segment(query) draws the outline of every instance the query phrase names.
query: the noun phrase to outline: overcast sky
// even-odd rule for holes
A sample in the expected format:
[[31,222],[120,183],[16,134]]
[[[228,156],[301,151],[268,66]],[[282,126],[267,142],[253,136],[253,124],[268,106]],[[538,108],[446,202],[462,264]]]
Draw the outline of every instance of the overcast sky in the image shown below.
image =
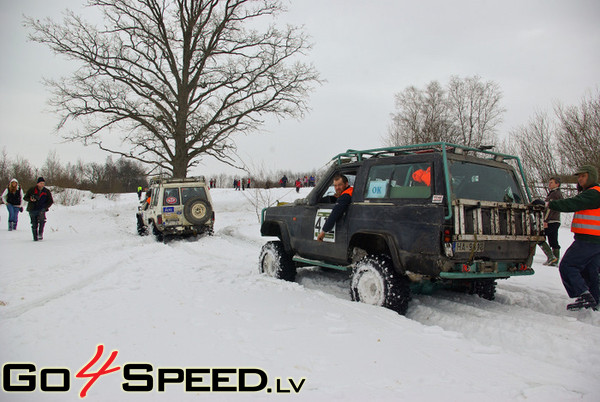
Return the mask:
[[[412,85],[422,88],[434,79],[445,85],[453,74],[463,77],[476,75],[496,82],[503,92],[504,122],[499,129],[502,136],[525,122],[537,111],[551,111],[555,103],[578,104],[585,94],[600,88],[600,0],[535,1],[523,0],[484,1],[444,0],[295,0],[289,3],[289,12],[279,20],[303,26],[315,45],[307,60],[313,63],[327,82],[315,89],[309,100],[312,110],[303,120],[271,121],[257,133],[236,139],[240,156],[253,166],[272,171],[283,169],[302,171],[321,167],[334,155],[349,148],[360,149],[380,147],[390,125],[390,115],[394,110],[394,94]],[[22,26],[22,16],[60,18],[60,11],[66,8],[76,11],[82,10],[83,0],[0,0],[0,151],[4,148],[12,159],[19,155],[40,168],[50,150],[55,150],[63,164],[77,160],[103,162],[108,155],[92,147],[64,143],[54,131],[58,118],[49,111],[46,102],[50,93],[41,83],[41,78],[58,78],[75,65],[50,52],[41,45],[27,41],[27,32]],[[232,169],[213,160],[208,160],[194,173],[212,175],[222,172],[233,173]]]

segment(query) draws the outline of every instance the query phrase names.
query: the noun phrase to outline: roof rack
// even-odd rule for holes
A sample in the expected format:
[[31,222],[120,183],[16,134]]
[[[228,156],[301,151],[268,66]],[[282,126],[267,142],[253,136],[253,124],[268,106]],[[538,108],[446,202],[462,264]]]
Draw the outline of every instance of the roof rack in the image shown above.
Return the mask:
[[380,148],[365,150],[357,150],[349,149],[344,153],[340,153],[331,159],[339,165],[354,162],[359,162],[364,159],[405,155],[435,152],[451,152],[456,154],[477,153],[489,155],[491,159],[499,161],[511,159],[519,159],[515,156],[499,153],[489,150],[493,147],[487,146],[483,146],[479,148],[475,148],[461,145],[444,142],[436,142],[432,143],[417,144],[393,147]]
[[157,176],[158,177],[154,177],[150,178],[150,184],[164,184],[171,183],[192,182],[205,182],[205,176],[196,176],[184,178],[177,178]]

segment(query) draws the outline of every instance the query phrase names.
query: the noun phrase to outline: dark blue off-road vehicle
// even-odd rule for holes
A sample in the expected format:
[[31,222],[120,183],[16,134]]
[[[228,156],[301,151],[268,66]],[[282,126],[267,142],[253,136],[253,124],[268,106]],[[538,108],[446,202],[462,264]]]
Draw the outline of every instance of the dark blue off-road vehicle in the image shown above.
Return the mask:
[[[411,291],[428,291],[440,286],[462,289],[490,300],[494,298],[496,280],[518,275],[530,275],[534,273],[531,267],[537,241],[542,241],[542,207],[531,205],[523,171],[518,158],[490,151],[445,143],[427,144],[360,151],[350,150],[334,157],[330,168],[307,198],[285,205],[267,208],[263,212],[261,234],[280,238],[264,245],[259,258],[259,271],[271,276],[294,281],[297,267],[314,266],[352,271],[351,300],[387,307],[404,314],[408,305]],[[350,206],[323,243],[315,238],[334,205],[332,178],[339,173],[345,175],[354,189]]]

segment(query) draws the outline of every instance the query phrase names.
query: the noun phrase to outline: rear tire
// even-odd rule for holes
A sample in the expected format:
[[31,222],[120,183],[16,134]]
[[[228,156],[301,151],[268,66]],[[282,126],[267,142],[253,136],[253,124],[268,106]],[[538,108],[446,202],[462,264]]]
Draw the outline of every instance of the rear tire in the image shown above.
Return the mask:
[[153,222],[152,225],[152,232],[155,237],[157,241],[162,242],[165,240],[165,237],[163,233],[157,229],[156,225]]
[[473,295],[477,295],[482,298],[488,300],[495,300],[496,282],[494,279],[480,279],[478,280],[457,280],[452,283],[451,289]]
[[411,297],[410,292],[409,279],[404,275],[399,274],[395,271],[390,257],[386,255],[375,256],[373,255],[367,255],[357,262],[353,268],[350,291],[352,300],[383,307],[393,310],[403,315],[405,314]]
[[484,279],[480,280],[476,280],[471,283],[471,288],[469,292],[471,294],[475,294],[484,299],[489,300],[494,300],[495,298],[496,285],[496,281],[492,279]]
[[294,281],[296,274],[296,267],[290,255],[285,250],[281,241],[270,241],[263,246],[259,257],[259,272],[275,278],[282,279],[288,281]]

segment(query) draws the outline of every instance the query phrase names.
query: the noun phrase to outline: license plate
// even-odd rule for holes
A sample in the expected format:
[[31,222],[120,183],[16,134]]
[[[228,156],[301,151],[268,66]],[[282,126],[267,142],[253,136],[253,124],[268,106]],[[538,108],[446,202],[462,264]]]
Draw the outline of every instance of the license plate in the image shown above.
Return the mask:
[[473,243],[475,242],[455,242],[454,252],[470,252],[474,249],[473,248],[475,244],[475,252],[483,252],[485,243],[481,242]]

